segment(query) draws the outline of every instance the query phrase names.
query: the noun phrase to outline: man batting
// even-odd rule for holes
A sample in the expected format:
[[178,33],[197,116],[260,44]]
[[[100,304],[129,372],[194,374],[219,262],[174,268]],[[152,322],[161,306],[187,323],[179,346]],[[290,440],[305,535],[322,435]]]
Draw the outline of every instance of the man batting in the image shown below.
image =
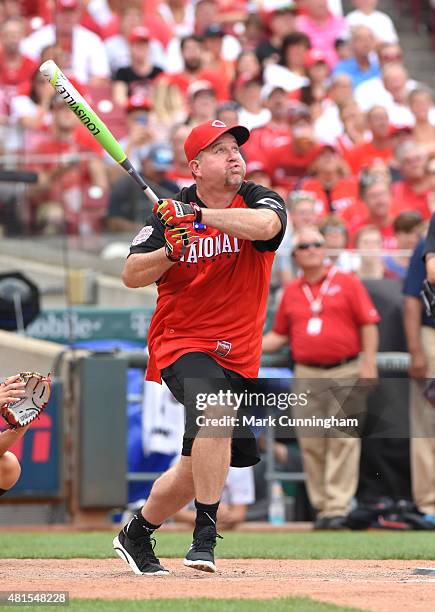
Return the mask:
[[219,379],[229,388],[238,381],[257,377],[260,361],[262,333],[265,320],[272,262],[286,227],[286,212],[283,200],[274,192],[252,182],[244,182],[246,167],[239,148],[249,139],[249,131],[243,126],[228,127],[217,119],[195,127],[185,141],[184,149],[195,184],[180,191],[175,200],[159,200],[144,227],[133,240],[123,273],[124,285],[134,288],[157,283],[158,301],[148,334],[149,360],[147,379],[160,382],[162,377],[176,399],[186,406],[186,425],[181,458],[177,464],[157,479],[144,506],[114,539],[114,548],[136,574],[159,575],[167,573],[154,554],[152,533],[168,518],[195,498],[196,518],[192,544],[184,560],[185,565],[202,571],[215,572],[216,518],[220,497],[230,464],[236,467],[255,465],[259,460],[254,436],[200,436],[191,419],[189,398],[204,388],[201,382]]

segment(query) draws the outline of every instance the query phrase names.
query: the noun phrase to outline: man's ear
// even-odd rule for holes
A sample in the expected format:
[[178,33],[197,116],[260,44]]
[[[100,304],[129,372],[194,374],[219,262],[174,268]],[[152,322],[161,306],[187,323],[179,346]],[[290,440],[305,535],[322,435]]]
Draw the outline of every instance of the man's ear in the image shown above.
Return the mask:
[[189,166],[192,173],[195,178],[199,173],[199,164],[198,160],[194,159],[189,162]]

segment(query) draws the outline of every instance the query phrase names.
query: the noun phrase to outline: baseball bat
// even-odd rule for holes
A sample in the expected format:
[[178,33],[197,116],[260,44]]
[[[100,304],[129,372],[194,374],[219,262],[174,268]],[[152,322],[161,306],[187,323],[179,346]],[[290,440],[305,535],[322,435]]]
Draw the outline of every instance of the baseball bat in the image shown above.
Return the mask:
[[122,148],[108,128],[59,68],[54,61],[50,59],[44,62],[39,69],[42,74],[51,84],[59,96],[63,98],[66,106],[70,108],[94,137],[114,160],[127,171],[132,178],[136,181],[144,192],[153,203],[156,203],[159,199],[155,193],[146,183],[130,162]]

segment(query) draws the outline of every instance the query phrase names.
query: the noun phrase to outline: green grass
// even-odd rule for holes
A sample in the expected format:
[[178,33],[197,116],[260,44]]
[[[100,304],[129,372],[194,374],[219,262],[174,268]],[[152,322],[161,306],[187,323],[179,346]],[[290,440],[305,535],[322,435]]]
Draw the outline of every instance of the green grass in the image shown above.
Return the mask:
[[[129,600],[122,600],[122,608],[119,600],[107,600],[83,599],[71,600],[69,605],[61,608],[56,606],[57,610],[64,609],[65,611],[74,610],[82,612],[129,612],[141,612],[145,611],[156,612],[251,612],[255,609],[263,609],[267,607],[268,612],[355,612],[361,609],[339,606],[332,604],[315,601],[309,598],[301,597],[265,600],[259,600],[221,599],[217,600],[200,598],[194,599],[166,599],[133,601]],[[41,606],[19,606],[20,609],[29,610],[42,610]],[[10,610],[10,607],[0,606],[0,610]]]
[[[433,560],[435,556],[435,532],[409,532],[405,533],[377,532],[373,532],[303,533],[224,533],[224,540],[218,543],[217,556],[221,558],[326,559],[410,559]],[[106,558],[116,556],[112,548],[113,532],[43,533],[9,532],[1,534],[0,558]],[[156,551],[160,557],[179,558],[184,555],[190,543],[190,533],[163,533],[157,533],[157,546]]]

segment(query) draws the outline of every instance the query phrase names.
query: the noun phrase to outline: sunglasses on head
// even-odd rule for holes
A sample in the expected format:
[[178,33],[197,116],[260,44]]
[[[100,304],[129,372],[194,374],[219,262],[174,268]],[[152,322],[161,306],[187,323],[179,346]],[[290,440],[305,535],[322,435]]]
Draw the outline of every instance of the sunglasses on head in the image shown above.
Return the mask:
[[312,247],[313,248],[319,248],[323,247],[324,243],[319,241],[315,241],[317,242],[305,242],[301,243],[295,247],[295,250],[307,250]]

